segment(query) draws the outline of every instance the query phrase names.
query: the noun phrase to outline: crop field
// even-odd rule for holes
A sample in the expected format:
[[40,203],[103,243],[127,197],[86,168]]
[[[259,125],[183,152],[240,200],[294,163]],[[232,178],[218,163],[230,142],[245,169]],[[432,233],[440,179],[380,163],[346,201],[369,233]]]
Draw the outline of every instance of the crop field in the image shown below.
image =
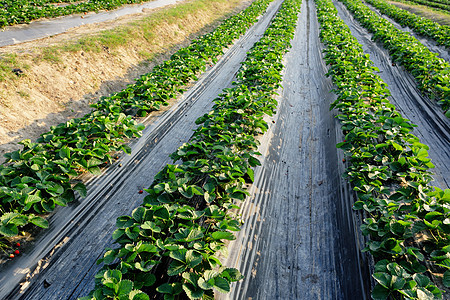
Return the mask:
[[[92,101],[88,114],[65,121],[34,138],[31,134],[19,142],[20,148],[5,154],[6,160],[0,167],[0,299],[136,299],[450,299],[450,28],[403,10],[383,0],[252,0],[208,28],[205,33],[191,39],[123,89]],[[9,26],[38,19],[90,11],[107,10],[138,1],[22,1],[1,1],[0,26]],[[449,6],[448,0],[418,1],[426,5]],[[26,78],[21,69],[12,69],[19,79]]]
[[126,4],[132,4],[146,2],[145,0],[85,0],[83,1],[71,0],[3,0],[0,3],[0,28],[10,25],[28,23],[34,20],[45,18],[51,18],[68,15],[92,12],[97,12],[100,10],[111,10]]

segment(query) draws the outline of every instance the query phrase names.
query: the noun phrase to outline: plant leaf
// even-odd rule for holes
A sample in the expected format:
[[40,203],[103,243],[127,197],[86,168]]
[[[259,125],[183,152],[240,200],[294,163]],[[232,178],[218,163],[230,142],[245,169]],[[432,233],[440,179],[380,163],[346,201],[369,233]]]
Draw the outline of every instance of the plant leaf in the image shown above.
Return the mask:
[[450,270],[446,270],[448,271],[444,272],[443,279],[443,283],[445,287],[450,288]]
[[133,282],[130,280],[123,280],[119,282],[118,287],[118,293],[116,293],[120,296],[121,295],[127,295],[132,291],[133,287]]
[[390,293],[388,289],[379,284],[376,284],[372,291],[371,295],[373,300],[386,300]]
[[192,300],[195,299],[200,299],[204,295],[204,291],[200,288],[193,285],[189,283],[184,283],[183,285],[183,289],[188,297]]
[[224,231],[215,231],[217,232],[213,232],[211,235],[214,240],[219,240],[223,239],[228,240],[232,240],[236,239],[236,238],[233,233]]
[[87,194],[87,190],[86,186],[82,183],[77,183],[72,189],[75,191],[77,191],[81,197],[85,198]]
[[3,225],[0,226],[0,234],[1,234],[7,237],[12,237],[17,235],[18,234],[18,230],[17,226],[11,223]]
[[170,276],[174,276],[179,274],[185,271],[187,268],[186,264],[185,264],[182,262],[175,260],[173,261],[172,261],[168,268],[167,273]]
[[230,286],[228,281],[224,278],[220,277],[216,277],[214,280],[214,288],[221,293],[226,293],[230,292]]
[[44,228],[48,228],[49,224],[47,220],[41,217],[37,216],[31,215],[29,219],[29,222],[39,227]]
[[189,250],[186,254],[186,263],[188,268],[193,268],[202,262],[202,258],[203,258],[201,254],[193,250]]

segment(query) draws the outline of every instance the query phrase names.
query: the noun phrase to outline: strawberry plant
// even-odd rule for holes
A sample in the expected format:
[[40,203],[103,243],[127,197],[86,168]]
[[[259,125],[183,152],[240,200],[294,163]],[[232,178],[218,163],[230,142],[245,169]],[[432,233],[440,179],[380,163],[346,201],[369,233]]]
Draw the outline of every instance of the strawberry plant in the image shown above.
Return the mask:
[[105,264],[96,276],[96,288],[85,299],[107,299],[117,297],[135,299],[137,293],[142,300],[158,295],[167,299],[183,298],[196,299],[213,299],[215,291],[226,293],[230,291],[230,283],[243,278],[238,270],[222,266],[219,253],[226,248],[226,241],[235,239],[233,232],[240,230],[240,224],[233,210],[238,208],[235,202],[244,200],[248,193],[244,185],[253,181],[253,167],[260,164],[256,158],[258,145],[255,136],[265,131],[268,126],[263,117],[274,113],[277,103],[272,97],[280,86],[283,54],[289,49],[294,32],[301,1],[297,0],[285,0],[263,36],[250,51],[237,76],[232,88],[224,89],[216,100],[212,111],[196,120],[198,126],[189,142],[180,147],[171,157],[178,165],[169,164],[155,176],[142,205],[134,210],[131,216],[118,217],[113,235],[117,248],[108,249],[99,263]]
[[448,287],[449,266],[450,222],[450,190],[443,191],[429,185],[432,178],[429,169],[433,167],[427,152],[428,147],[420,142],[411,132],[414,126],[410,121],[402,117],[388,100],[390,94],[386,84],[373,72],[377,70],[343,21],[337,15],[337,11],[330,0],[317,0],[318,17],[321,28],[320,36],[325,45],[325,60],[330,66],[328,73],[337,87],[334,91],[338,97],[331,107],[338,109],[340,113],[337,117],[341,122],[345,140],[336,146],[345,151],[348,165],[345,175],[352,184],[358,199],[353,206],[355,210],[364,210],[366,218],[361,228],[363,234],[370,237],[364,250],[371,253],[376,262],[373,276],[375,283],[372,292],[372,299],[442,299],[442,292],[430,279],[430,272],[443,274],[443,284]]
[[396,21],[403,26],[407,26],[412,29],[419,34],[425,36],[429,37],[437,42],[437,44],[450,48],[450,27],[445,25],[441,25],[429,19],[422,17],[416,15],[400,8],[394,5],[390,4],[383,0],[367,0],[366,2],[372,5],[378,9],[382,13],[392,18]]
[[424,93],[435,99],[445,112],[446,116],[450,118],[450,64],[443,59],[437,57],[437,54],[432,52],[415,38],[406,32],[398,29],[387,20],[379,16],[365,5],[359,0],[341,0],[352,13],[355,17],[369,32],[373,33],[373,40],[380,41],[389,52],[394,62],[403,65],[415,78],[419,89]]
[[101,174],[101,167],[112,162],[111,154],[118,151],[130,153],[131,149],[125,144],[128,139],[139,136],[145,126],[137,123],[134,117],[156,110],[162,105],[167,105],[169,99],[174,98],[188,82],[197,79],[197,75],[204,70],[208,63],[215,62],[224,49],[256,22],[259,15],[264,12],[271,0],[259,0],[253,2],[248,8],[226,20],[213,31],[197,39],[189,46],[181,49],[173,55],[171,59],[158,66],[150,73],[142,76],[135,84],[130,85],[123,91],[103,99],[92,106],[97,109],[85,116],[51,127],[50,131],[41,135],[34,143],[29,140],[22,141],[23,149],[6,154],[7,162],[0,166],[0,237],[11,237],[18,234],[19,228],[30,223],[45,228],[49,225],[40,215],[53,211],[56,205],[65,206],[75,198],[75,192],[84,197],[87,192],[84,183],[75,182],[74,178],[85,171],[97,175]]

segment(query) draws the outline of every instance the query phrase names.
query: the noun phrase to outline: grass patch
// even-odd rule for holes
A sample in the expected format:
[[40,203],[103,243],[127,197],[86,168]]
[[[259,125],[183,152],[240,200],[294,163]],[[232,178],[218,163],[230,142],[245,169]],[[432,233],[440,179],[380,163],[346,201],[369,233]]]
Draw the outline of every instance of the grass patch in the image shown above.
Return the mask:
[[104,49],[112,49],[117,48],[124,45],[133,40],[133,35],[135,32],[128,27],[123,26],[118,28],[103,31],[94,35],[90,36],[83,37],[75,42],[67,42],[57,48],[62,52],[75,52],[82,51],[89,52],[98,53]]
[[29,65],[24,63],[17,54],[13,53],[8,53],[6,54],[2,54],[0,57],[0,81],[4,81],[8,79],[15,79],[21,76],[24,76],[19,71],[15,71],[15,69],[19,69],[22,72],[29,69]]
[[185,25],[179,24],[190,15],[194,15],[204,11],[208,11],[214,7],[227,4],[230,2],[239,3],[239,0],[230,1],[224,0],[196,0],[180,4],[174,7],[166,9],[162,9],[149,16],[122,26],[112,29],[106,30],[88,37],[84,37],[75,42],[69,42],[58,48],[63,52],[67,51],[72,52],[82,51],[89,52],[99,52],[104,48],[114,49],[122,46],[126,44],[134,44],[142,37],[147,41],[152,43],[164,39],[158,30],[164,24],[171,25],[178,24],[181,30],[185,29]]
[[[49,62],[54,63],[58,63],[62,62],[60,52],[58,48],[56,47],[47,47],[42,49],[41,58],[42,59]],[[40,60],[39,59],[35,60],[36,61]]]
[[22,91],[19,91],[17,92],[19,96],[25,99],[29,99],[30,98],[30,94],[26,92]]
[[150,60],[154,58],[155,57],[155,53],[149,52],[144,50],[140,50],[139,52],[138,50],[138,55],[145,60]]

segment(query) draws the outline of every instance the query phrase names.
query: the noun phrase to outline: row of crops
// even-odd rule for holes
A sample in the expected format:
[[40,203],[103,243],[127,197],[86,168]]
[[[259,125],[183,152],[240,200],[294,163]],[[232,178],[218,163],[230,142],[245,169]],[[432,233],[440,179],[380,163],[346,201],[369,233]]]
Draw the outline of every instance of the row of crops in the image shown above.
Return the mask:
[[96,287],[86,299],[99,299],[121,297],[132,299],[149,299],[147,295],[163,294],[165,299],[174,299],[184,292],[190,299],[214,299],[214,290],[223,293],[230,292],[230,283],[241,279],[243,275],[236,269],[222,266],[219,253],[226,245],[224,241],[236,239],[232,232],[240,230],[240,224],[233,210],[238,208],[233,202],[244,199],[248,194],[244,185],[253,181],[253,168],[260,163],[256,158],[258,146],[255,136],[265,131],[268,126],[262,117],[274,114],[277,104],[273,97],[280,86],[283,54],[290,48],[301,0],[286,0],[261,39],[249,52],[238,73],[232,88],[224,89],[216,100],[212,111],[195,121],[200,125],[190,140],[170,156],[175,161],[181,161],[179,165],[168,165],[155,176],[142,205],[134,210],[131,216],[121,216],[117,222],[117,228],[113,235],[118,248],[108,250],[100,261],[105,264],[96,277]]
[[[94,11],[97,12],[100,10],[110,10],[126,4],[132,4],[145,2],[151,0],[98,0],[76,1],[36,0],[2,0],[0,3],[0,28],[11,25],[27,23],[42,18],[51,18],[79,13],[85,13]],[[67,3],[67,5],[55,5],[55,3]]]
[[163,105],[168,105],[168,100],[175,97],[189,81],[197,79],[197,74],[205,70],[208,63],[215,60],[223,53],[223,49],[231,44],[248,29],[267,8],[269,0],[258,0],[242,12],[226,20],[213,32],[205,35],[196,40],[190,45],[177,51],[172,58],[156,68],[150,73],[141,76],[139,80],[122,91],[104,99],[93,106],[97,109],[81,118],[74,119],[51,128],[50,132],[44,133],[34,144],[29,140],[22,141],[23,149],[6,154],[7,162],[0,166],[0,200],[1,204],[0,229],[1,240],[18,235],[20,229],[30,223],[44,228],[49,226],[47,220],[39,216],[53,211],[56,206],[65,206],[74,199],[77,191],[83,198],[86,194],[85,184],[76,181],[76,177],[86,171],[96,175],[102,174],[99,168],[113,162],[113,154],[119,151],[130,152],[130,148],[125,143],[127,139],[139,136],[144,127],[136,122],[133,116],[142,116],[149,112],[157,110]]
[[[365,250],[371,253],[376,262],[374,276],[377,283],[372,292],[372,299],[386,299],[389,295],[395,299],[405,297],[409,299],[427,299],[442,298],[442,293],[427,276],[430,267],[434,272],[444,273],[443,281],[445,286],[450,287],[450,210],[448,204],[450,200],[450,190],[443,191],[428,184],[432,179],[429,169],[433,167],[428,157],[427,146],[422,144],[411,132],[414,125],[400,115],[388,100],[390,93],[387,86],[375,72],[377,71],[367,55],[363,53],[362,47],[352,35],[349,28],[337,15],[337,11],[330,0],[317,0],[318,15],[321,26],[320,37],[327,47],[325,51],[325,61],[330,65],[329,74],[337,87],[335,91],[339,98],[331,105],[340,111],[339,117],[346,140],[336,145],[345,151],[349,163],[345,175],[353,185],[359,199],[354,205],[354,209],[364,210],[367,217],[361,227],[363,234],[370,237]],[[367,14],[358,0],[343,0],[362,22],[377,27],[376,20]]]
[[430,7],[435,8],[448,12],[450,12],[450,5],[449,1],[445,0],[409,0],[406,2],[412,2],[410,3],[424,5]]
[[431,98],[436,100],[444,111],[446,116],[450,118],[450,64],[443,59],[438,57],[436,53],[432,52],[415,38],[408,33],[398,29],[391,23],[387,20],[379,16],[359,0],[345,0],[342,1],[360,23],[364,27],[373,34],[373,40],[381,42],[385,48],[389,51],[393,61],[405,67],[415,78],[419,89]]
[[[95,277],[95,289],[83,299],[148,299],[155,294],[170,300],[185,297],[192,299],[214,299],[214,291],[228,293],[232,282],[243,279],[239,271],[222,265],[221,252],[240,229],[236,203],[245,199],[248,194],[247,186],[253,182],[253,168],[261,163],[256,158],[259,144],[256,137],[269,128],[263,117],[274,113],[278,103],[273,97],[281,86],[282,59],[290,46],[302,0],[285,0],[261,40],[254,45],[238,73],[232,88],[224,89],[215,102],[213,110],[197,120],[198,127],[189,141],[170,156],[179,165],[170,164],[157,174],[148,189],[144,202],[129,215],[118,217],[113,235],[117,248],[107,250],[99,263],[105,264]],[[450,287],[450,190],[443,191],[430,185],[432,164],[428,157],[427,148],[411,132],[414,125],[400,115],[388,100],[389,91],[370,60],[342,20],[330,0],[316,0],[322,40],[326,47],[324,54],[339,98],[331,106],[338,109],[345,140],[337,146],[346,152],[348,164],[346,176],[352,184],[358,197],[353,209],[364,210],[366,217],[361,230],[370,237],[366,249],[376,260],[372,298],[442,299],[442,292],[430,279],[430,270],[443,276],[444,286]],[[204,35],[125,89],[92,105],[95,110],[82,118],[72,120],[54,127],[33,143],[29,140],[22,141],[23,149],[7,154],[7,162],[0,166],[0,233],[3,241],[34,225],[48,228],[48,222],[42,215],[53,211],[56,206],[65,206],[75,199],[75,194],[86,195],[86,186],[76,178],[85,171],[100,176],[102,167],[112,163],[118,151],[130,152],[127,140],[139,136],[144,127],[135,119],[156,110],[185,90],[186,84],[192,81],[222,54],[224,49],[247,30],[267,8],[271,0],[256,0],[246,10],[224,21],[214,32]],[[358,19],[390,52],[394,60],[412,73],[422,91],[436,100],[450,118],[449,65],[417,41],[378,16],[358,0],[342,0]],[[371,4],[403,20],[423,34],[428,33],[448,47],[448,36],[439,28],[389,7],[383,0],[369,0]]]
[[[272,114],[276,104],[271,97],[274,90],[279,87],[282,51],[272,57],[273,52],[259,51],[260,44],[267,46],[264,38],[255,47],[244,64],[233,89],[228,89],[217,99],[214,110],[197,121],[200,125],[189,143],[177,150],[171,157],[175,161],[182,161],[181,165],[169,165],[155,177],[142,206],[136,209],[132,215],[119,218],[114,236],[119,248],[109,249],[101,261],[106,264],[96,277],[96,288],[87,299],[111,296],[120,289],[123,280],[127,281],[125,292],[131,293],[134,287],[153,293],[162,293],[169,299],[184,292],[191,299],[214,297],[212,291],[229,292],[231,282],[241,279],[238,270],[224,267],[216,255],[225,245],[222,240],[235,239],[230,231],[239,231],[239,223],[231,210],[237,208],[233,202],[246,197],[245,183],[253,182],[253,167],[259,163],[254,158],[257,147],[253,135],[263,132],[267,125],[261,120],[264,113]],[[364,210],[367,215],[361,230],[371,238],[365,250],[370,252],[376,260],[374,278],[377,282],[371,294],[374,299],[406,297],[413,299],[442,299],[442,292],[430,280],[428,268],[443,275],[443,284],[448,287],[450,279],[449,242],[450,225],[448,204],[450,193],[430,186],[431,174],[428,169],[433,167],[427,153],[428,148],[410,133],[414,125],[402,117],[388,101],[389,92],[380,78],[374,74],[375,69],[345,24],[337,17],[337,13],[331,2],[318,0],[317,4],[322,27],[321,38],[327,46],[325,60],[331,65],[329,73],[337,86],[338,99],[332,106],[342,111],[338,117],[342,123],[346,140],[337,146],[345,150],[349,163],[347,177],[353,185],[359,197],[353,208]],[[278,25],[275,20],[271,27],[277,28],[276,40],[294,28],[286,20]],[[273,59],[277,66],[273,69],[265,64]],[[149,274],[164,274],[160,280]],[[139,248],[150,243],[148,252]],[[140,268],[144,262],[148,268]]]
[[441,25],[429,19],[422,17],[416,15],[400,8],[394,5],[390,4],[383,0],[367,0],[366,2],[372,5],[378,9],[381,13],[386,15],[393,19],[403,26],[407,26],[412,29],[417,33],[423,36],[429,37],[435,41],[438,45],[442,45],[450,49],[450,27],[445,25]]

